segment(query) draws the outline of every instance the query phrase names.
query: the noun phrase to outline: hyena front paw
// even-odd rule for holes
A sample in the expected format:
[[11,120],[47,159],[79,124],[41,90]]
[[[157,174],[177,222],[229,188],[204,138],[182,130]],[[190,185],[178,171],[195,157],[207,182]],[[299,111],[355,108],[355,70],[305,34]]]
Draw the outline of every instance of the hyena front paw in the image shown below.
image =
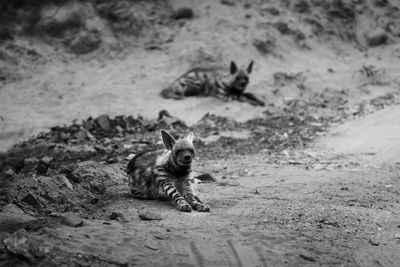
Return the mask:
[[192,207],[187,203],[183,203],[179,205],[178,208],[179,211],[187,212],[191,212],[192,211]]
[[210,207],[207,205],[203,203],[195,203],[192,205],[195,210],[199,212],[208,212],[210,211]]

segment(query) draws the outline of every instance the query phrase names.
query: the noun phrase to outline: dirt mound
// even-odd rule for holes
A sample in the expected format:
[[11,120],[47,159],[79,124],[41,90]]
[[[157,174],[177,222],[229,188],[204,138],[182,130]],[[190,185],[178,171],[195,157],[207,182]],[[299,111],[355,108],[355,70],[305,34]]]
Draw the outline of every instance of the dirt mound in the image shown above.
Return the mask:
[[[3,196],[3,204],[14,203],[26,211],[48,215],[60,210],[64,212],[75,211],[87,214],[91,205],[98,205],[99,198],[104,196],[115,184],[116,178],[120,183],[126,180],[124,170],[113,169],[114,164],[126,165],[128,160],[140,150],[160,148],[159,129],[168,129],[177,137],[191,131],[196,133],[195,145],[202,158],[226,157],[231,154],[241,154],[256,153],[263,150],[271,152],[289,149],[303,147],[315,138],[317,134],[325,130],[326,122],[307,115],[301,117],[287,111],[282,114],[244,122],[239,122],[228,118],[207,114],[196,124],[189,127],[178,118],[172,116],[164,109],[155,120],[146,120],[140,117],[120,116],[113,118],[103,115],[85,120],[80,124],[75,123],[68,126],[53,127],[50,132],[42,133],[26,142],[15,146],[6,153],[1,155],[1,174],[4,185]],[[247,132],[242,136],[238,132]]]

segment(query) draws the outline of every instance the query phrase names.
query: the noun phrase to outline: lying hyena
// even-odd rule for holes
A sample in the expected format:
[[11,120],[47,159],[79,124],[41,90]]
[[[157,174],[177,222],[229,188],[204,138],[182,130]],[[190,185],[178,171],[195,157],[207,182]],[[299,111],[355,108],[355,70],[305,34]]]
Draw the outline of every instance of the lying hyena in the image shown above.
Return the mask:
[[165,149],[153,151],[149,151],[138,154],[129,162],[127,171],[130,179],[129,183],[132,194],[135,198],[146,199],[158,199],[167,197],[174,202],[179,210],[189,212],[193,209],[202,212],[210,211],[210,208],[200,200],[197,196],[193,194],[189,178],[191,170],[191,163],[195,156],[195,150],[193,144],[194,134],[191,132],[181,139],[175,140],[171,134],[164,130],[160,130]]
[[180,99],[191,96],[214,96],[224,100],[231,99],[237,100],[243,102],[247,102],[253,105],[260,106],[265,106],[264,102],[254,95],[245,91],[249,82],[249,77],[252,71],[253,61],[250,62],[246,69],[238,68],[235,62],[233,60],[230,65],[230,72],[228,75],[224,75],[220,72],[221,68],[193,68],[182,75],[166,88],[161,91],[161,96],[165,98]]

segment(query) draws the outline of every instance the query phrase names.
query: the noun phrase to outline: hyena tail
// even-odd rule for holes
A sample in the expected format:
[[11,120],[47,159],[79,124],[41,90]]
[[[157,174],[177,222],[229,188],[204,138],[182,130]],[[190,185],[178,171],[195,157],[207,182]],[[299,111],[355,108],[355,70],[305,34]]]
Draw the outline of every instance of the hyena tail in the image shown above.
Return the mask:
[[182,95],[177,94],[173,88],[173,87],[169,86],[171,87],[164,88],[160,93],[160,95],[164,98],[171,99],[180,100],[184,98],[184,96]]

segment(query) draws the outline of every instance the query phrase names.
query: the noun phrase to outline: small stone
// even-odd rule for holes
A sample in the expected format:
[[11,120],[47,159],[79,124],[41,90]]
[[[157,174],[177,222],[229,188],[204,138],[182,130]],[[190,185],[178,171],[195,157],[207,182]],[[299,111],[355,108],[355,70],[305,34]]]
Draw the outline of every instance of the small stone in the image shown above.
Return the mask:
[[40,208],[41,207],[41,203],[39,201],[32,193],[28,193],[28,194],[24,196],[21,200],[22,201],[29,205],[30,205],[36,208]]
[[387,43],[388,37],[386,32],[382,29],[378,29],[376,30],[366,34],[366,41],[368,45],[373,47],[376,46],[382,45]]
[[111,131],[111,127],[110,120],[109,116],[104,114],[105,115],[101,115],[95,119],[95,120],[98,125],[103,131],[107,132]]
[[137,154],[130,154],[124,159],[129,160],[133,159],[136,155]]
[[233,6],[235,5],[235,1],[231,0],[221,0],[220,3],[224,5]]
[[307,255],[303,254],[299,254],[299,258],[300,257],[305,260],[313,262],[317,261],[316,260],[314,257]]
[[125,219],[122,213],[116,212],[112,212],[110,216],[110,220],[116,220],[120,221]]
[[89,53],[99,48],[102,41],[99,35],[95,33],[91,32],[86,32],[79,34],[75,35],[73,40],[71,40],[69,44],[70,48],[74,53],[79,54],[84,54]]
[[24,159],[24,164],[23,171],[25,172],[29,172],[33,170],[37,167],[39,160],[36,158],[26,158],[28,159]]
[[126,150],[132,149],[133,147],[133,145],[131,144],[123,144],[123,148]]
[[118,133],[123,133],[124,131],[124,129],[120,126],[118,125],[114,128],[116,129]]
[[92,199],[88,202],[92,205],[96,205],[99,201],[99,198],[96,197]]
[[7,204],[7,205],[3,207],[0,213],[0,229],[3,231],[14,231],[21,227],[20,225],[27,222],[37,220],[37,219],[27,214],[14,204]]
[[190,8],[182,7],[184,8],[179,8],[179,9],[175,11],[172,17],[177,20],[182,19],[189,19],[193,18],[194,14],[193,10]]
[[82,124],[83,128],[87,130],[88,131],[92,131],[96,129],[97,128],[95,120],[94,121],[91,117],[86,120],[82,121]]
[[106,161],[109,165],[110,164],[117,163],[118,162],[118,158],[116,157],[109,157],[111,158],[107,158]]
[[280,13],[279,9],[278,9],[274,7],[269,7],[271,8],[262,9],[267,12],[268,12],[272,15],[276,16],[280,14]]
[[146,210],[142,210],[144,211],[138,211],[138,215],[140,219],[145,220],[162,220],[162,218],[160,214],[152,211]]
[[204,181],[215,182],[216,180],[216,179],[213,175],[206,173],[205,174],[201,174],[195,177],[193,178],[195,178],[204,182]]
[[370,238],[369,241],[370,244],[375,246],[379,246],[380,242],[375,238]]
[[86,130],[82,129],[81,129],[72,135],[74,136],[74,137],[79,140],[84,140],[89,138],[88,133]]
[[49,254],[50,248],[46,246],[40,241],[29,235],[24,229],[21,229],[16,232],[12,234],[9,238],[6,238],[3,242],[7,250],[12,254],[18,257],[20,257],[26,260],[30,263],[35,263],[37,259],[45,257],[48,252]]
[[83,219],[78,216],[77,214],[73,213],[66,213],[61,216],[62,220],[63,223],[68,226],[75,227],[79,227],[83,226]]
[[68,180],[74,183],[81,183],[82,181],[82,177],[81,177],[74,172],[75,167],[72,165],[67,165],[62,167],[60,173],[64,174]]
[[37,167],[36,168],[36,173],[39,175],[46,175],[47,172],[50,165],[53,160],[53,158],[48,156],[46,156],[39,160]]
[[19,207],[14,204],[8,204],[4,206],[3,206],[1,210],[1,212],[15,214],[23,215],[26,213],[19,208]]
[[73,188],[73,186],[69,180],[70,179],[68,179],[63,175],[58,175],[57,177],[58,181],[69,189],[72,190]]
[[3,178],[3,179],[7,180],[5,179],[10,179],[15,175],[16,175],[15,171],[11,168],[10,167],[8,168],[4,171],[1,173],[0,173]]
[[94,181],[90,181],[89,183],[90,187],[95,193],[103,195],[106,191],[106,187],[102,182]]

